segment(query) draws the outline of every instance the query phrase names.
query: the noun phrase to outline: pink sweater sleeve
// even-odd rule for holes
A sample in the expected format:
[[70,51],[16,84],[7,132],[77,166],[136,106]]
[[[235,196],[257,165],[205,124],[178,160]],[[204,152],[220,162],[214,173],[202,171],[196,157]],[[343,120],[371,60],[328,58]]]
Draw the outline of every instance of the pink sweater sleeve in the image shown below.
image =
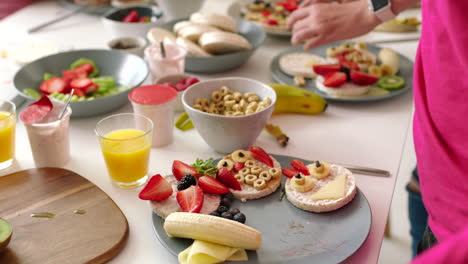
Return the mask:
[[415,264],[425,264],[429,263],[434,264],[450,263],[451,264],[461,264],[468,263],[468,227],[464,227],[466,228],[461,232],[451,237],[429,249],[415,259],[410,263]]

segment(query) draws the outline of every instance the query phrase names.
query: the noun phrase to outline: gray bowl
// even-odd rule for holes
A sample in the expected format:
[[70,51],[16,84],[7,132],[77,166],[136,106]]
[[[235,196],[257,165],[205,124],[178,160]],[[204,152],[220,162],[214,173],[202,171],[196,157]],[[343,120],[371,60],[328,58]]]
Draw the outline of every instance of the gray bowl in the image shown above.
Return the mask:
[[[187,56],[185,60],[185,71],[197,73],[217,73],[227,71],[240,66],[245,63],[260,45],[264,42],[266,35],[262,28],[254,23],[240,19],[236,19],[238,29],[239,33],[247,39],[253,47],[248,50],[222,55],[218,55],[207,57],[201,57]],[[162,25],[158,26],[172,32],[173,26],[178,22],[190,19],[188,18],[184,18],[173,20]]]
[[[149,70],[145,61],[141,58],[135,55],[121,51],[113,50],[78,50],[59,53],[38,59],[22,67],[14,76],[13,82],[20,95],[30,100],[36,100],[22,92],[27,88],[39,91],[39,86],[43,79],[43,74],[46,72],[61,76],[62,71],[68,69],[71,63],[80,58],[87,58],[93,60],[100,71],[100,76],[106,75],[114,77],[119,85],[126,85],[136,87],[142,84],[149,74]],[[98,98],[88,101],[71,102],[72,113],[72,117],[83,117],[96,115],[109,112],[119,107],[128,102],[127,96],[131,89],[128,89],[117,94]]]

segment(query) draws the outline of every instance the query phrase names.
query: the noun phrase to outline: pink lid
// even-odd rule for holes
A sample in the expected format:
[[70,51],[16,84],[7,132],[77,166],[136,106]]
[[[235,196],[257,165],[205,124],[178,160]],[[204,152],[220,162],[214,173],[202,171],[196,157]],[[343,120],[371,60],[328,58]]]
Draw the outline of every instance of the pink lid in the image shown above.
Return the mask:
[[169,102],[173,100],[177,97],[177,90],[170,86],[166,85],[158,84],[149,85],[138,87],[132,90],[129,94],[129,99],[133,102],[144,105],[156,105],[163,104]]

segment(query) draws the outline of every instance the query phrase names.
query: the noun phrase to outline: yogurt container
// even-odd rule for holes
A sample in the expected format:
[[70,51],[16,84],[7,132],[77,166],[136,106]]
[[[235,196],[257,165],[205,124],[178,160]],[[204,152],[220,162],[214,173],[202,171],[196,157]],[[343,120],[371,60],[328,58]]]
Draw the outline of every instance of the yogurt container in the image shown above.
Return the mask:
[[159,78],[167,75],[180,74],[184,74],[185,58],[187,51],[181,47],[175,44],[164,44],[165,52],[165,58],[162,54],[160,44],[154,44],[149,46],[145,50],[145,58],[149,65],[151,71],[153,82]]
[[28,136],[34,160],[36,167],[63,167],[70,159],[69,136],[69,119],[72,112],[71,108],[67,107],[66,111],[62,119],[58,120],[59,115],[65,105],[63,102],[53,101],[54,109],[38,122],[30,124],[24,123]]
[[128,97],[132,104],[135,113],[143,115],[152,120],[154,126],[153,130],[152,147],[161,147],[172,143],[173,139],[174,113],[174,105],[177,95],[177,91],[172,87],[159,84],[151,85],[137,87],[130,92]]

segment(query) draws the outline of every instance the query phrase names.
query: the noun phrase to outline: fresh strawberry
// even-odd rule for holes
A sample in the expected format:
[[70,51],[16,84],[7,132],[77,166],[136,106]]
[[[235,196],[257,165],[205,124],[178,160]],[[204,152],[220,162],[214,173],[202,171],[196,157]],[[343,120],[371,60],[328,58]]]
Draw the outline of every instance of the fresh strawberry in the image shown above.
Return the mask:
[[218,180],[226,186],[235,190],[242,190],[240,183],[237,180],[234,175],[231,171],[224,167],[219,168],[216,175],[216,179]]
[[47,96],[43,95],[39,100],[34,103],[31,104],[24,109],[20,114],[20,118],[24,123],[31,124],[44,118],[47,114],[51,112],[53,108],[53,104]]
[[233,167],[234,172],[238,172],[244,168],[245,167],[244,163],[238,162],[236,162]]
[[338,72],[341,70],[341,66],[338,64],[324,64],[322,65],[314,65],[313,67],[313,71],[319,75],[324,76],[325,76],[330,73],[337,72]]
[[85,91],[86,94],[89,94],[95,91],[99,88],[99,85],[93,82],[92,85],[88,86]]
[[94,66],[90,63],[84,63],[74,69],[72,70],[78,73],[81,72],[85,72],[87,75],[85,77],[89,74],[94,70]]
[[378,81],[378,77],[365,73],[357,71],[351,71],[350,75],[352,82],[358,85],[371,85],[377,82]]
[[252,157],[256,160],[261,162],[269,166],[270,167],[274,167],[274,164],[272,159],[263,149],[259,147],[254,146],[249,148],[249,152],[251,153],[251,157]]
[[291,178],[295,176],[296,174],[301,173],[295,169],[291,168],[283,168],[282,170],[282,174],[289,178]]
[[360,69],[359,65],[357,63],[350,61],[346,60],[343,56],[337,56],[338,60],[339,60],[339,64],[343,67],[345,67],[351,70],[354,70],[359,71]]
[[195,213],[199,213],[203,205],[204,197],[203,189],[198,186],[193,186],[192,184],[192,186],[184,190],[180,191],[178,191],[176,196],[178,204],[179,204],[182,209],[183,212]]
[[269,17],[271,14],[271,12],[267,11],[263,11],[261,12],[262,16],[267,17]]
[[199,175],[196,169],[180,161],[176,160],[174,160],[172,167],[172,172],[173,174],[179,182],[186,174],[190,174],[195,177],[199,177]]
[[87,73],[83,71],[67,70],[66,70],[62,72],[62,76],[65,82],[66,81],[68,84],[71,80],[75,79],[80,78],[85,78],[87,77]]
[[268,19],[264,21],[266,22],[265,23],[269,25],[279,25],[278,21],[274,19]]
[[123,22],[131,23],[136,22],[138,22],[139,15],[138,11],[134,10],[131,11],[131,12],[124,17]]
[[176,84],[175,87],[177,91],[183,91],[188,87],[184,84],[179,82],[179,83]]
[[82,90],[86,92],[87,88],[93,84],[92,80],[88,78],[75,78],[77,79],[73,79],[70,83],[70,87],[74,89],[78,89]]
[[143,23],[151,22],[151,18],[147,16],[143,16],[139,18],[138,22]]
[[333,72],[335,73],[330,73],[326,75],[323,84],[328,87],[338,87],[345,83],[347,80],[347,76],[345,73],[341,72]]
[[192,85],[199,82],[199,79],[194,77],[188,77],[190,78],[186,78],[184,81],[184,83],[187,87],[187,88]]
[[164,200],[171,196],[173,192],[173,189],[170,183],[164,178],[159,174],[157,174],[150,178],[149,182],[146,185],[140,192],[139,194],[139,198],[143,200],[160,201]]
[[303,161],[299,160],[292,160],[290,163],[293,168],[305,175],[310,175],[309,169],[306,166]]
[[84,91],[80,89],[75,89],[73,95],[75,95],[79,97],[83,97],[87,95],[86,94],[85,91]]
[[230,191],[227,187],[217,180],[210,176],[201,176],[198,181],[198,185],[202,188],[205,193],[218,194],[225,194],[230,192]]
[[55,77],[43,82],[40,85],[40,90],[43,94],[62,93],[66,88],[66,83],[62,78],[58,77]]

